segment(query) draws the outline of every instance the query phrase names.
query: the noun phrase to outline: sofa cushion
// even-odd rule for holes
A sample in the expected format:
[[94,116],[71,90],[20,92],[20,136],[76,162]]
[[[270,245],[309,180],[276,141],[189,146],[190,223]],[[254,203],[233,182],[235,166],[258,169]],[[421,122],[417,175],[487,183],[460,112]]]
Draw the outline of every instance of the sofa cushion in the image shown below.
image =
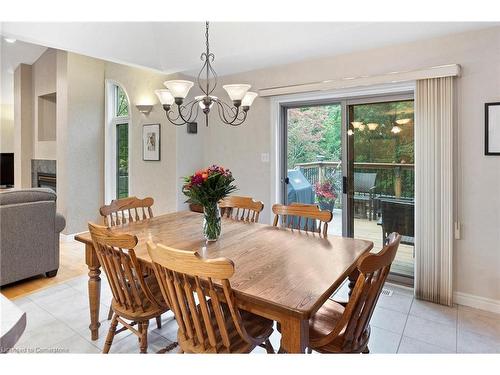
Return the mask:
[[33,188],[29,189],[25,189],[11,190],[4,192],[0,194],[0,205],[4,206],[14,204],[35,202],[42,201],[56,201],[56,194],[53,190],[46,188]]

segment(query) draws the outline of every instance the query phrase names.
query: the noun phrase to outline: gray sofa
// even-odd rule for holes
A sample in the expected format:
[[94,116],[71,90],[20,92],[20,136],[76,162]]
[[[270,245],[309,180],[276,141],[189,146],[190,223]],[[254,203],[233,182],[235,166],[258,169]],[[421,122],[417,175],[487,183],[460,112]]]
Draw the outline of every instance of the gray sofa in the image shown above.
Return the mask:
[[56,194],[50,189],[36,188],[30,189],[12,190],[0,193],[0,286],[44,273],[48,277],[56,276],[59,265],[59,235],[65,226],[65,220],[63,216],[56,213]]

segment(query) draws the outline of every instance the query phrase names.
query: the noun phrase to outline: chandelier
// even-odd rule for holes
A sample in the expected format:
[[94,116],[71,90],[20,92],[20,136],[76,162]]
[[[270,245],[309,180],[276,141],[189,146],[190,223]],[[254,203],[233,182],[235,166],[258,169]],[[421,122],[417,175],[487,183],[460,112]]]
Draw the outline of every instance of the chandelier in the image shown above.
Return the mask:
[[[198,111],[201,109],[205,115],[206,126],[208,126],[208,118],[210,111],[215,104],[219,117],[223,123],[234,126],[240,125],[246,120],[247,114],[254,100],[258,95],[257,93],[248,91],[252,85],[246,84],[229,84],[223,86],[232,102],[231,106],[216,96],[212,95],[217,86],[217,75],[212,65],[215,59],[215,55],[209,51],[209,22],[206,22],[206,29],[205,33],[206,43],[206,51],[201,54],[201,58],[203,65],[197,77],[197,83],[203,94],[195,97],[186,104],[183,104],[190,90],[194,85],[193,81],[181,80],[171,80],[163,82],[167,89],[154,90],[158,97],[166,113],[167,119],[173,124],[179,126],[194,122],[198,115]],[[201,81],[203,76],[205,82]]]

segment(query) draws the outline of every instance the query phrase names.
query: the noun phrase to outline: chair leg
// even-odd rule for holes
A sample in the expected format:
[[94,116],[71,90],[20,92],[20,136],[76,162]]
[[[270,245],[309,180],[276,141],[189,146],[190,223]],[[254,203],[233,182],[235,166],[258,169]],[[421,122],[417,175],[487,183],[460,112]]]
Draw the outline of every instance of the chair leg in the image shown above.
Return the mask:
[[307,354],[312,354],[312,348],[308,347],[307,350]]
[[162,326],[161,319],[161,315],[160,315],[156,317],[156,322],[158,330],[159,328],[160,330]]
[[111,306],[110,306],[108,314],[108,318],[106,319],[111,320],[113,316],[113,311]]
[[139,339],[140,349],[140,353],[147,353],[148,344],[147,339],[149,321],[145,320],[147,321],[139,322],[139,331],[140,335]]
[[369,354],[370,352],[368,345],[363,349],[362,353],[365,354]]
[[273,347],[269,339],[267,339],[264,344],[266,351],[269,354],[275,354],[274,348]]
[[108,354],[113,341],[115,335],[118,322],[118,317],[115,313],[112,318],[111,324],[108,332],[103,350],[103,353]]

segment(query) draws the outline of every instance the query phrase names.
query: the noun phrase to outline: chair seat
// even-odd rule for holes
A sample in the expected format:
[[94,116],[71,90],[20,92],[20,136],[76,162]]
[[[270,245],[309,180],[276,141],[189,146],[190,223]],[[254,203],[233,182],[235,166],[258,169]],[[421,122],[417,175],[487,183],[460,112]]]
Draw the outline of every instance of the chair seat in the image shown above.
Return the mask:
[[120,316],[126,319],[133,320],[145,320],[153,318],[158,316],[169,310],[168,306],[165,303],[158,283],[153,274],[144,277],[144,280],[155,298],[157,302],[161,304],[159,307],[156,306],[144,296],[143,297],[146,301],[144,311],[136,310],[135,311],[129,308],[125,308],[116,302],[116,301],[113,297],[112,304],[112,309]]
[[[240,310],[242,321],[246,331],[251,336],[255,338],[261,338],[263,343],[273,332],[273,321],[245,311]],[[208,340],[205,344],[205,348],[200,344],[190,339],[185,339],[180,331],[178,331],[178,342],[181,348],[187,353],[223,353],[228,352],[223,345],[218,327],[215,317],[210,320],[214,329],[217,343],[217,348],[211,348]],[[231,344],[229,353],[250,353],[257,345],[245,342],[238,333],[228,310],[224,309],[224,314],[227,318],[226,325]],[[211,301],[207,301],[209,305]],[[203,324],[204,333],[205,328]]]
[[[332,300],[328,299],[322,307],[309,319],[309,340],[316,340],[321,338],[332,332],[344,313],[344,306]],[[369,325],[361,337],[363,337],[362,342],[355,345],[355,347],[346,343],[343,336],[344,332],[342,330],[336,338],[326,345],[321,347],[316,347],[311,344],[311,348],[317,351],[325,353],[340,353],[359,352],[359,347],[363,347],[368,342],[370,330]]]

